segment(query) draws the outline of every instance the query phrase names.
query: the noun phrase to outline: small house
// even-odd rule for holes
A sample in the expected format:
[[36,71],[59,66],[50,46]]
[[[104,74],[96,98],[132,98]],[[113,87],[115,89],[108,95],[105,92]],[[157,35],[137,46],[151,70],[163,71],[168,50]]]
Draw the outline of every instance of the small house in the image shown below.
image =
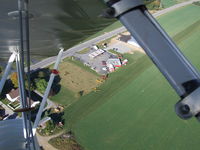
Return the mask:
[[[16,89],[12,89],[7,95],[6,93],[6,97],[12,104],[14,102],[18,102],[16,101],[20,102],[19,89],[20,88]],[[40,103],[40,102],[39,98],[32,94],[31,101],[30,99],[31,103],[31,107],[35,107],[36,105]]]
[[12,89],[7,95],[6,93],[6,97],[9,101],[13,102],[17,100],[19,100],[20,96],[19,98],[19,89]]

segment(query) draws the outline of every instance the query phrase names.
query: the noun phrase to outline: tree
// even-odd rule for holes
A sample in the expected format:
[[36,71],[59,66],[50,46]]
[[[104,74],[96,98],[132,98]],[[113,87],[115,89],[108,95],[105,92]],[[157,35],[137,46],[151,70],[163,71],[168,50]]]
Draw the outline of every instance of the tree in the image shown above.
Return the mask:
[[44,93],[46,89],[47,85],[47,83],[45,79],[36,79],[35,84],[36,82],[36,89],[41,92]]
[[[30,84],[30,91],[32,91],[36,88],[35,87],[33,83],[32,81]],[[27,80],[25,80],[25,87],[28,91],[29,89],[29,85]]]
[[78,92],[78,96],[80,97],[83,96],[84,92],[84,90],[82,90]]
[[38,78],[45,78],[46,75],[44,71],[39,71],[38,74]]
[[10,79],[11,80],[13,85],[14,85],[15,88],[18,88],[18,77],[16,72],[15,72],[11,74]]

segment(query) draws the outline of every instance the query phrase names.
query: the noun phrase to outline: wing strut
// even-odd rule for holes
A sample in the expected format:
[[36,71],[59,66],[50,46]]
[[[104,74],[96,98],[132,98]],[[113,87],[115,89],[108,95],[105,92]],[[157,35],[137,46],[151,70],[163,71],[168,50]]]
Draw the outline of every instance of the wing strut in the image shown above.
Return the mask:
[[105,12],[106,16],[111,17],[115,17],[121,21],[121,22],[133,36],[160,71],[165,77],[174,89],[181,99],[175,106],[175,110],[178,116],[184,119],[188,119],[194,116],[198,117],[200,114],[200,76],[198,72],[190,62],[186,58],[164,30],[149,12],[141,0],[105,0],[105,1],[109,8]]

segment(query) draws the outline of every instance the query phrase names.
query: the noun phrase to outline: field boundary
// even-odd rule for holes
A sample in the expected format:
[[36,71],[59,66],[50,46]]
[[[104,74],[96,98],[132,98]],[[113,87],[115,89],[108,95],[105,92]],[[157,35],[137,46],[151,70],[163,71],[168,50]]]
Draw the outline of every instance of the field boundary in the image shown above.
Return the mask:
[[187,36],[189,36],[195,32],[195,31],[200,30],[200,20],[197,21],[188,27],[186,28],[182,31],[176,34],[173,38],[174,41],[178,44],[182,42],[183,41],[189,37]]

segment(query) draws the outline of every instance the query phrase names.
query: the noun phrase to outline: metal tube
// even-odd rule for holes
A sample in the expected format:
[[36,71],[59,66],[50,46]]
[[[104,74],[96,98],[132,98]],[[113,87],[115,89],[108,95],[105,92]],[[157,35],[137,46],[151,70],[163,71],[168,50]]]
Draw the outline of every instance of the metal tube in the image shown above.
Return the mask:
[[[29,37],[30,39],[29,32],[29,10],[28,6],[29,6],[28,0],[24,0],[24,10],[25,14],[24,12],[25,18],[23,19],[25,19],[24,23],[25,29],[25,37],[24,44],[26,45],[25,49],[26,47],[26,54],[27,58],[26,56],[27,61],[26,59],[27,65],[27,73],[28,89],[28,96],[27,105],[30,109],[31,105],[31,87],[30,70],[30,59],[31,61],[30,54],[30,41]],[[30,148],[31,147],[35,150],[36,148],[35,142],[32,130],[31,113],[32,112],[27,112],[27,118],[29,129],[28,127],[29,133],[28,133],[30,138],[31,139],[29,139],[32,144],[32,147],[30,144]]]
[[0,82],[0,95],[2,91],[6,81],[11,69],[12,65],[15,60],[16,56],[16,54],[14,51],[13,53],[10,57],[5,70]]
[[[19,90],[20,96],[19,94],[20,98],[20,102],[21,108],[24,108],[24,104],[22,100],[23,91],[22,90],[23,88],[21,86],[21,76],[20,69],[21,71],[20,66],[20,59],[19,54],[17,54],[16,61],[16,65],[18,76],[18,80]],[[24,134],[24,138],[27,139],[28,135],[27,131],[26,133],[27,124],[25,120],[25,115],[23,111],[22,113],[23,126]]]
[[175,90],[180,97],[183,98],[190,94],[192,92],[199,87],[200,83],[199,74],[196,70],[185,57],[180,51],[178,47],[174,44],[167,34],[159,25],[154,18],[150,16],[145,7],[139,7],[127,12],[119,16],[118,18],[122,23],[128,30],[140,45],[155,64],[171,85]]
[[189,65],[189,67],[193,73],[194,73],[197,78],[200,78],[200,74],[199,73],[187,59],[179,49],[177,46],[172,40],[169,36],[164,30],[161,26],[149,12],[145,9],[144,12],[150,20],[158,29],[161,33],[171,45],[175,50],[175,52],[177,52],[179,56],[181,56],[184,61],[183,62],[184,64],[185,62],[188,67]]
[[[35,120],[33,127],[33,135],[35,135],[38,124],[41,118],[42,113],[44,109],[48,96],[51,89],[52,83],[53,85],[53,81],[56,75],[53,73],[51,73],[49,81],[43,97],[42,101],[40,105],[40,107]],[[58,68],[59,63],[60,63],[63,51],[63,49],[61,49],[57,57],[57,59],[55,63],[54,68],[55,69],[57,70]]]
[[[22,0],[18,0],[18,4],[19,18],[20,35],[20,47],[18,60],[19,64],[18,63],[19,70],[18,74],[19,76],[20,88],[21,94],[21,98],[20,100],[22,101],[23,107],[24,108],[28,107],[27,103],[27,99],[25,85],[25,80],[24,63],[24,33],[23,28],[24,30],[23,19],[23,13],[24,1]],[[30,138],[29,127],[28,125],[30,120],[28,120],[28,115],[25,111],[24,114],[24,119],[25,127],[24,131],[26,135],[27,144],[27,148],[30,149],[31,149],[30,144]]]

